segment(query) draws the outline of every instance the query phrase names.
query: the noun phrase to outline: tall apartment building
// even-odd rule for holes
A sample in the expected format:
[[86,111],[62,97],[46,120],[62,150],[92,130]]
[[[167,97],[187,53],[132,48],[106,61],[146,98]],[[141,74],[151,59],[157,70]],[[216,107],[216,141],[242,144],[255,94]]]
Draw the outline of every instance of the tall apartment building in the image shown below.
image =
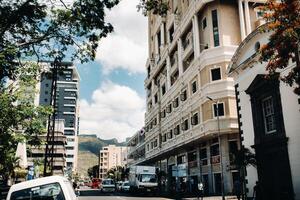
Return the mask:
[[102,148],[102,150],[100,150],[99,159],[99,178],[106,178],[107,172],[112,168],[114,168],[118,166],[124,167],[126,165],[127,161],[127,147],[111,145],[109,145],[107,146]]
[[[148,17],[149,25],[149,58],[146,65],[147,71],[147,77],[145,81],[145,88],[147,92],[147,109],[145,117],[145,131],[146,159],[142,164],[154,165],[166,173],[167,185],[167,191],[175,187],[177,191],[186,188],[196,190],[198,181],[204,182],[206,194],[221,194],[221,168],[224,175],[225,194],[233,191],[233,182],[240,176],[233,165],[233,154],[239,149],[240,139],[238,132],[238,126],[235,95],[233,78],[228,77],[226,73],[230,61],[236,49],[242,40],[257,26],[261,24],[261,13],[257,7],[262,1],[227,0],[223,1],[215,0],[206,1],[194,0],[169,0],[169,10],[167,15],[163,17],[149,13]],[[220,141],[218,137],[218,126],[217,113],[219,113],[220,131]],[[222,158],[219,156],[222,151]]]
[[[53,174],[56,175],[64,175],[65,171],[66,163],[66,149],[67,139],[65,135],[64,134],[64,120],[62,119],[58,119],[60,120],[56,120],[55,125],[54,137],[54,141],[49,143],[50,146],[54,145],[53,152]],[[28,166],[34,166],[36,161],[40,161],[41,163],[39,164],[45,164],[43,163],[45,156],[45,145],[41,145],[41,146],[36,148],[32,148],[28,157]],[[47,135],[45,134],[40,136],[40,140],[46,141],[46,139]],[[41,173],[43,172],[38,172]]]
[[[80,80],[78,72],[76,68],[72,62],[63,62],[59,64],[61,69],[58,74],[57,88],[56,95],[56,101],[55,110],[57,119],[64,119],[64,135],[67,139],[66,150],[66,167],[67,173],[71,173],[71,171],[76,171],[77,167],[78,147],[78,139],[79,113],[78,101],[79,97],[79,80]],[[44,68],[44,72],[41,76],[40,86],[39,93],[39,101],[38,99],[40,105],[49,105],[51,100],[51,88],[52,82],[51,75],[53,67],[52,68],[51,63],[43,63],[42,65]]]

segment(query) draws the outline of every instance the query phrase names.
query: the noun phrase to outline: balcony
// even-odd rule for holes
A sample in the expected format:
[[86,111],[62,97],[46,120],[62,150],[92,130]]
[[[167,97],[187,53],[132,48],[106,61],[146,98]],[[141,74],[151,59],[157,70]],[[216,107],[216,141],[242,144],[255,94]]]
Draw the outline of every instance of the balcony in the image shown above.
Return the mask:
[[193,161],[188,162],[188,167],[191,168],[196,168],[198,165],[197,160]]

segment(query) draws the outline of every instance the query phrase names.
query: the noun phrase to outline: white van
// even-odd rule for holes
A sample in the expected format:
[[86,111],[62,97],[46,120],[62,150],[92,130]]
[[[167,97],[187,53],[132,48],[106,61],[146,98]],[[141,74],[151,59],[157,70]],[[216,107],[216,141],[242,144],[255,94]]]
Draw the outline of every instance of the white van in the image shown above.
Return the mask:
[[115,184],[114,180],[110,179],[103,179],[102,182],[102,186],[101,191],[104,192],[115,192]]
[[8,193],[7,198],[6,200],[28,200],[40,199],[67,200],[76,200],[77,198],[71,183],[67,178],[59,176],[50,176],[48,177],[40,178],[16,184],[11,187]]

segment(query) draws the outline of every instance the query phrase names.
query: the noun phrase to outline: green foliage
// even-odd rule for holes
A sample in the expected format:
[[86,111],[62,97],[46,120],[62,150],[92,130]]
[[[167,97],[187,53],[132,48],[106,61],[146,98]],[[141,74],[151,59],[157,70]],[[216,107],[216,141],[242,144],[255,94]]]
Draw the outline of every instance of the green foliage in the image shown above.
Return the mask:
[[146,16],[148,12],[152,12],[155,15],[166,16],[167,12],[169,8],[167,1],[163,0],[140,0],[139,4],[137,5],[138,11],[142,11],[142,13]]
[[273,0],[268,0],[266,4],[260,8],[265,11],[264,18],[268,22],[262,31],[267,32],[272,32],[272,33],[267,44],[263,45],[261,49],[261,56],[260,60],[268,62],[266,69],[268,70],[270,75],[274,75],[279,69],[285,69],[290,66],[290,61],[296,62],[296,66],[293,69],[289,71],[288,75],[280,79],[290,86],[295,86],[294,91],[296,94],[300,95],[300,65],[299,52],[300,30],[300,4],[299,0],[283,0],[279,1]]
[[234,154],[234,163],[238,169],[241,169],[242,167],[246,167],[250,165],[256,167],[256,159],[255,154],[251,152],[251,150],[247,148],[244,148],[238,151]]
[[98,178],[99,176],[99,165],[95,165],[95,166],[89,168],[88,171],[88,175],[91,177]]
[[19,142],[26,142],[31,145],[40,145],[41,143],[38,136],[46,131],[45,128],[45,122],[48,116],[52,111],[50,107],[35,106],[33,100],[35,92],[34,87],[36,83],[39,71],[37,65],[30,63],[25,63],[16,71],[15,75],[18,81],[11,84],[6,87],[0,84],[0,139],[0,174],[5,177],[7,177],[12,174],[15,167],[17,167],[18,160],[15,156],[17,146]]
[[[97,48],[101,38],[106,37],[113,29],[112,25],[105,22],[105,10],[110,9],[117,4],[120,0],[76,0],[72,1],[62,0],[2,0],[0,4],[0,17],[1,21],[0,26],[0,81],[7,77],[11,79],[15,78],[15,70],[21,65],[20,61],[32,59],[38,60],[54,60],[61,61],[64,59],[79,60],[82,62],[86,62],[95,58]],[[72,2],[70,5],[65,2]]]

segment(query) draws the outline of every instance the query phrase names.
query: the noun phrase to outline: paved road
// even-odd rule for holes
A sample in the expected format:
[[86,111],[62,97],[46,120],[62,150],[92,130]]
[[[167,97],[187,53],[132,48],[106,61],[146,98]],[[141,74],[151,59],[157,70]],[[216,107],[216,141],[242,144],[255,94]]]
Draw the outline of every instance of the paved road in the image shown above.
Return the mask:
[[[98,190],[81,190],[79,200],[171,200],[171,198],[158,197],[154,197],[143,195],[137,196],[130,196],[129,194],[115,193],[102,193]],[[205,200],[221,200],[221,197],[206,197],[202,199]],[[232,197],[227,196],[226,199],[227,200],[236,200],[236,198],[231,196]],[[185,198],[181,200],[196,200],[196,198]]]

